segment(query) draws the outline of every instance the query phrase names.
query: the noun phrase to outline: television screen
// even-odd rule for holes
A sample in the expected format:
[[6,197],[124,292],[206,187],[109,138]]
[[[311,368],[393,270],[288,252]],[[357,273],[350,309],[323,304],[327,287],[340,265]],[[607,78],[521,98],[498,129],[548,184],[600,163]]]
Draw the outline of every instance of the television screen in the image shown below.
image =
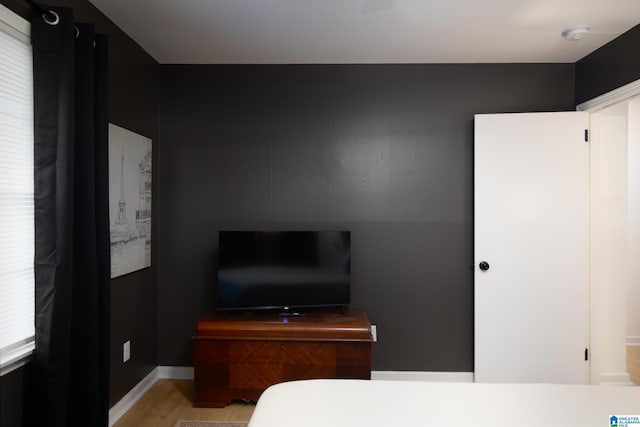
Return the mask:
[[347,306],[350,302],[350,232],[343,231],[219,231],[219,240],[217,288],[218,309],[223,310],[256,309],[283,309],[309,307]]

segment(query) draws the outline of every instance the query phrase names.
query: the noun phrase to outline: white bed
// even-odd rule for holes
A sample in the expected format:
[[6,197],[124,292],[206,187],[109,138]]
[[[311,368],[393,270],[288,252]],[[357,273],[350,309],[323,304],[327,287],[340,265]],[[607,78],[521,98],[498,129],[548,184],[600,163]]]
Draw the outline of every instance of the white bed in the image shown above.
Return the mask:
[[277,384],[267,389],[260,397],[248,427],[403,427],[426,426],[489,426],[546,427],[555,426],[608,427],[610,415],[640,415],[640,387],[536,384],[439,383],[431,382],[341,380],[307,380]]

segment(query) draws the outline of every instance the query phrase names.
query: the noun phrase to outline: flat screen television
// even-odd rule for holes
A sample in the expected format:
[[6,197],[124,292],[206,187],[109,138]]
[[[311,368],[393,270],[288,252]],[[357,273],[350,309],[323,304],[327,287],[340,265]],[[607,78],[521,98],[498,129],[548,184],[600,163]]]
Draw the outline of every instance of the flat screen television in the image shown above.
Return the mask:
[[218,310],[244,310],[265,309],[288,311],[294,311],[301,308],[324,307],[344,307],[350,304],[350,231],[219,231],[217,288]]

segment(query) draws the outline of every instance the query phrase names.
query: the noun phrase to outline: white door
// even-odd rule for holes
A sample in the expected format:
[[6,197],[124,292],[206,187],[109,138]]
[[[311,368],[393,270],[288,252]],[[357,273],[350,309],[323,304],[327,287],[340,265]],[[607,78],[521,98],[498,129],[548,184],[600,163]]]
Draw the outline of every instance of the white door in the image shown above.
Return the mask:
[[475,379],[479,382],[539,382],[579,384],[588,382],[588,364],[585,360],[585,351],[588,346],[589,210],[589,146],[584,134],[589,124],[588,112],[564,112],[559,113],[504,114],[476,115],[474,161],[475,237]]

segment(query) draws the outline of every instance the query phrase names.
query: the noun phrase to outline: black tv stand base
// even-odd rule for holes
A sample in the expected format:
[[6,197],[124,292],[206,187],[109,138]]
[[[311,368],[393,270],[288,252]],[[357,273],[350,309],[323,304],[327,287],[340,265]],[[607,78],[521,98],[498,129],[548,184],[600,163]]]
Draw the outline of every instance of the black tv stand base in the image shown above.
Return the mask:
[[283,312],[278,313],[279,318],[280,317],[304,317],[308,315],[307,313],[301,312],[288,311],[285,311]]

